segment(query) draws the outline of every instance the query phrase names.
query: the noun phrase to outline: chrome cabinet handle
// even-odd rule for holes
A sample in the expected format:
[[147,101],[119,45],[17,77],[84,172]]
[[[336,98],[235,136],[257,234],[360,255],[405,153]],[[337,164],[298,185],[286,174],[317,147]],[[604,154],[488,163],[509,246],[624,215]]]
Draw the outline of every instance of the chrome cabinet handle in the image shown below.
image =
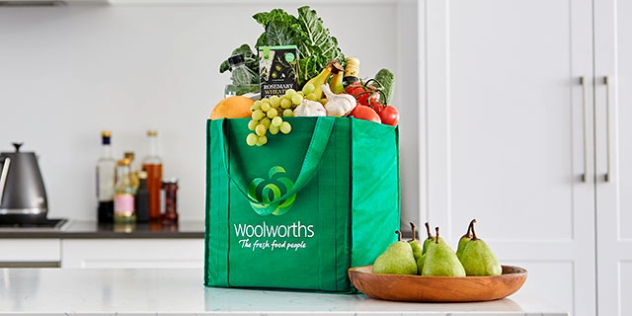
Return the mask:
[[8,172],[11,161],[11,159],[7,157],[6,157],[4,161],[2,169],[0,172],[0,204],[2,203],[3,195],[6,183],[7,177]]
[[607,171],[605,175],[605,181],[608,182],[612,179],[611,168],[611,112],[610,97],[611,93],[610,88],[610,83],[611,81],[609,76],[604,76],[604,83],[606,86],[606,134],[607,156]]
[[580,83],[582,87],[582,100],[583,122],[583,134],[584,156],[584,162],[583,160],[584,167],[584,171],[581,177],[582,182],[588,182],[587,176],[588,164],[588,144],[587,131],[589,124],[587,121],[587,113],[586,90],[586,80],[584,76],[580,76]]

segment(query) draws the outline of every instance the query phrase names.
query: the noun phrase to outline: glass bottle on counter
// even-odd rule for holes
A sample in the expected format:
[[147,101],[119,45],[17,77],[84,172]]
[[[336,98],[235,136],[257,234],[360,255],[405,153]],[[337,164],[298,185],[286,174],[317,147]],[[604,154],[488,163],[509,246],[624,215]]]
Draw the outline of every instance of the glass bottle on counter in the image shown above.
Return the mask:
[[131,185],[130,174],[130,163],[129,159],[125,158],[118,161],[117,168],[117,178],[116,189],[114,197],[114,223],[132,223],[136,221],[135,214],[133,189]]
[[178,179],[174,178],[163,180],[163,189],[165,193],[165,212],[163,215],[163,223],[178,223],[177,202]]
[[124,158],[126,158],[130,160],[130,179],[134,194],[135,194],[137,189],[139,188],[140,182],[139,177],[139,173],[134,167],[134,160],[135,156],[134,152],[130,151],[128,151],[124,153]]
[[137,222],[141,223],[145,223],[149,221],[149,192],[147,188],[147,173],[144,171],[139,171],[139,179],[140,183],[138,188],[136,192],[135,201],[135,206],[136,216]]
[[97,162],[96,171],[96,188],[98,203],[97,214],[98,222],[103,223],[111,223],[113,219],[114,202],[113,201],[115,190],[115,180],[116,162],[112,155],[111,144],[111,132],[106,130],[101,133],[102,142],[101,149],[101,155]]
[[157,131],[155,130],[149,130],[147,133],[149,145],[149,154],[142,160],[142,168],[147,174],[147,188],[149,192],[149,221],[161,221],[161,196],[162,174],[162,162],[158,154]]

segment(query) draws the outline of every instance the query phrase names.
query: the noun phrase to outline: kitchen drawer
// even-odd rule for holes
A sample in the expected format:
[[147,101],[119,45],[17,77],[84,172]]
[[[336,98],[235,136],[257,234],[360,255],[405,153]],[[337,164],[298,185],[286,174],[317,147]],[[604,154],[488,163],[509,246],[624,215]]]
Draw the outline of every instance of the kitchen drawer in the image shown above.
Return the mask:
[[204,264],[204,241],[201,237],[196,239],[103,239],[99,240],[93,239],[63,239],[62,244],[62,268],[202,268]]
[[0,239],[0,267],[28,267],[35,266],[48,267],[59,266],[59,262],[61,258],[60,250],[61,246],[60,239],[30,239]]

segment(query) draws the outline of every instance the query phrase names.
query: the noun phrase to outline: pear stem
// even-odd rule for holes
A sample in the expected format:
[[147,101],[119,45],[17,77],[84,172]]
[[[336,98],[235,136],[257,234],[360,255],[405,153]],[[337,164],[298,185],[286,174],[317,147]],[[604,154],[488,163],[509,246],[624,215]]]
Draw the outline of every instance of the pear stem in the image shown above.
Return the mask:
[[416,230],[415,232],[416,227],[414,223],[413,222],[409,222],[411,227],[412,233],[412,239],[409,241],[414,241],[416,237]]
[[398,234],[398,241],[402,241],[402,235],[401,231],[398,230],[394,232],[397,234]]
[[477,236],[475,232],[474,225],[475,222],[476,224],[476,220],[473,220],[470,225],[471,227],[471,229],[473,237],[470,239],[473,241],[478,240]]
[[429,222],[425,222],[425,226],[427,230],[427,232],[428,238],[432,238],[433,236],[431,235]]
[[471,238],[472,236],[472,231],[474,223],[478,222],[475,220],[477,219],[473,219],[470,223],[468,227],[467,233],[466,236]]
[[435,228],[436,232],[436,237],[435,241],[437,245],[439,242],[439,227],[437,227]]

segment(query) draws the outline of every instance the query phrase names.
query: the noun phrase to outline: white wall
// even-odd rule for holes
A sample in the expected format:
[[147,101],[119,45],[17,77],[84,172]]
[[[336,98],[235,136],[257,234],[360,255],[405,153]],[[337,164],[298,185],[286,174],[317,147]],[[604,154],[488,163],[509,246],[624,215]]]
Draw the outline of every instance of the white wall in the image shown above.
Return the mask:
[[[222,98],[223,87],[229,80],[229,74],[218,74],[219,64],[241,43],[253,44],[263,29],[250,17],[255,13],[269,10],[277,6],[253,5],[200,5],[73,6],[44,8],[0,8],[0,150],[12,151],[11,141],[25,141],[24,151],[35,151],[40,157],[40,165],[48,192],[50,216],[88,220],[95,219],[95,162],[99,154],[100,130],[112,129],[114,154],[121,157],[124,150],[135,150],[138,163],[145,153],[145,131],[150,128],[158,129],[164,161],[164,176],[180,178],[179,211],[182,219],[204,219],[205,121],[214,105]],[[415,32],[416,26],[404,27],[400,18],[415,18],[416,8],[408,11],[395,2],[356,5],[322,4],[313,6],[336,37],[346,55],[360,57],[362,76],[371,76],[382,67],[392,69],[399,77],[400,87],[393,103],[402,112],[402,161],[413,169],[403,166],[404,187],[406,219],[417,219],[417,127],[416,59],[405,56],[416,56],[416,32],[409,39],[397,35]],[[295,14],[298,5],[280,6]],[[405,104],[399,100],[415,100]]]

